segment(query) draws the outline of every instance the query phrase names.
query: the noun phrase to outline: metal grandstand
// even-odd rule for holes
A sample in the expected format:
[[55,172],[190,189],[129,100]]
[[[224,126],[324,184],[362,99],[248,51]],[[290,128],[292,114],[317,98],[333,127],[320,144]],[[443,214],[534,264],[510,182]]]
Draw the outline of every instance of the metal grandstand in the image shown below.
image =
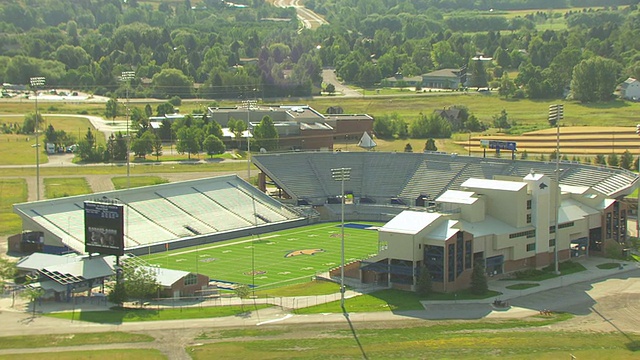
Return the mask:
[[[256,154],[253,159],[256,166],[279,187],[285,191],[295,202],[312,205],[324,205],[328,198],[338,196],[341,191],[339,183],[331,179],[331,168],[346,167],[351,168],[351,179],[346,185],[345,191],[360,199],[360,204],[414,204],[416,199],[420,197],[435,199],[447,190],[457,190],[463,182],[472,177],[490,179],[509,176],[521,178],[532,172],[555,177],[555,162],[515,160],[461,156],[454,154],[432,153],[340,152],[297,152],[276,154]],[[628,170],[560,161],[560,184],[591,187],[609,197],[616,198],[631,193],[638,183],[638,175]]]
[[24,230],[44,231],[45,235],[45,245],[63,247],[75,252],[84,253],[84,201],[104,199],[114,200],[125,205],[125,251],[138,254],[165,250],[169,246],[176,248],[217,241],[295,226],[305,221],[304,214],[269,197],[235,175],[158,185],[50,200],[18,204],[14,205],[14,212],[22,217]]

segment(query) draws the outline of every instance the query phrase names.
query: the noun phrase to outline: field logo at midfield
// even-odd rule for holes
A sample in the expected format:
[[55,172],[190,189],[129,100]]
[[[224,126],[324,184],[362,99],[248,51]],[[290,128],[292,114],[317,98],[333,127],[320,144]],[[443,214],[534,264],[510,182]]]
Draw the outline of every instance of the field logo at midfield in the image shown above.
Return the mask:
[[286,254],[285,257],[286,258],[303,255],[313,255],[317,253],[325,252],[325,250],[323,249],[304,249],[302,250],[298,250],[292,251]]

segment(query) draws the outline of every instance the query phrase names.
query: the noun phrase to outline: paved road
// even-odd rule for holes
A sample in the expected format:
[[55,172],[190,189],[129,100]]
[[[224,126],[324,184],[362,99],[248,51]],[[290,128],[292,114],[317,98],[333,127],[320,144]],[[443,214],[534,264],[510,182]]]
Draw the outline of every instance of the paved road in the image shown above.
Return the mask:
[[322,71],[323,82],[326,84],[334,84],[335,88],[337,94],[341,94],[345,97],[361,97],[364,95],[358,91],[352,89],[342,83],[337,77],[334,68],[324,68]]
[[294,7],[296,11],[298,19],[301,21],[306,29],[314,29],[320,26],[328,23],[323,17],[308,9],[302,4],[302,0],[272,0],[272,2],[275,6],[285,8],[290,7]]

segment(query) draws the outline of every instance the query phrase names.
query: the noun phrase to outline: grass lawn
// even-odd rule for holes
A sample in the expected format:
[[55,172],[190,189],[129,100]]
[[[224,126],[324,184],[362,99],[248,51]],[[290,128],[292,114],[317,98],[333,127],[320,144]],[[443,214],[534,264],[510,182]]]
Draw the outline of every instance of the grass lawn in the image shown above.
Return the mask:
[[117,324],[127,322],[156,321],[196,319],[221,317],[238,315],[250,311],[270,307],[270,305],[258,305],[256,306],[225,306],[183,307],[162,309],[142,308],[127,308],[123,310],[93,311],[63,312],[46,314],[44,315],[56,318],[97,323],[113,323]]
[[151,342],[155,339],[148,335],[119,332],[102,332],[98,333],[87,333],[65,334],[15,336],[0,337],[0,349],[34,348],[39,347],[55,347],[104,344],[130,343],[139,342]]
[[339,293],[340,289],[340,284],[329,281],[319,280],[315,280],[310,282],[297,284],[271,289],[256,291],[255,294],[258,297],[281,297],[302,296],[325,295]]
[[25,179],[0,179],[0,235],[15,234],[20,232],[22,228],[22,221],[18,215],[13,213],[12,208],[13,204],[27,201],[27,185]]
[[[146,262],[168,268],[206,274],[213,280],[245,284],[252,284],[254,280],[258,290],[300,283],[307,283],[316,274],[339,266],[341,254],[340,223],[321,223],[308,226],[285,230],[254,237],[248,237],[222,242],[152,254],[142,257]],[[345,258],[347,262],[363,259],[377,253],[378,237],[377,231],[345,227]],[[371,222],[365,224],[380,225]]]
[[0,355],[0,359],[13,359],[46,360],[74,360],[78,359],[103,360],[146,360],[167,359],[167,357],[157,349],[117,349],[113,350],[104,350],[87,352],[86,350],[80,351],[72,351],[49,353],[34,353],[24,354]]
[[[0,159],[0,165],[35,165],[36,161],[35,138],[33,134],[29,135],[7,134],[0,134],[0,153],[5,154],[10,154],[10,156],[2,156]],[[41,151],[39,157],[40,164],[48,163],[48,157],[44,149],[44,137],[40,135],[39,140],[41,144]],[[26,169],[31,175],[35,176],[35,168]]]
[[613,262],[611,263],[605,263],[597,265],[597,268],[602,269],[614,269],[620,267],[620,264],[618,263]]
[[[552,264],[540,270],[532,269],[521,271],[517,271],[515,274],[515,278],[518,280],[531,281],[541,281],[553,278],[559,276],[554,273],[555,268],[553,264]],[[582,264],[575,262],[570,261],[566,261],[559,264],[560,276],[567,275],[587,270]]]
[[[471,294],[467,291],[463,291],[456,293],[434,293],[424,299],[416,294],[417,293],[392,289],[387,289],[346,299],[345,306],[348,312],[363,312],[392,311],[425,310],[419,300],[459,300],[485,298],[494,297],[500,295],[500,292],[491,291],[482,296],[478,296]],[[341,313],[340,300],[319,305],[303,308],[296,310],[297,314]]]
[[[0,165],[32,165],[36,163],[35,142],[35,134],[30,134],[26,135],[20,134],[0,134],[0,152],[4,154],[11,154],[11,156],[5,156],[0,159]],[[95,131],[88,119],[84,118],[57,116],[44,116],[45,123],[41,129],[43,133],[49,124],[53,125],[56,130],[63,130],[77,139],[84,138],[88,127]],[[44,147],[44,136],[42,133],[39,138],[41,152],[39,158],[41,164],[49,162],[49,158]],[[17,123],[22,124],[23,120],[23,116],[17,117],[13,117],[0,118],[0,123]],[[96,134],[97,143],[104,145],[106,142],[104,135]],[[35,174],[35,169],[28,169],[31,173]]]
[[93,192],[85,177],[75,177],[73,178],[44,178],[43,180],[45,188],[45,196],[47,199],[51,199],[78,195],[89,194]]
[[[188,347],[187,351],[195,359],[225,359],[248,358],[273,359],[325,359],[329,358],[360,359],[363,351],[370,359],[489,359],[503,358],[512,359],[557,359],[568,358],[571,353],[579,359],[637,359],[640,336],[630,334],[630,339],[618,333],[596,333],[541,331],[528,331],[527,328],[543,327],[570,318],[567,314],[559,314],[551,318],[535,317],[517,320],[472,322],[466,321],[408,323],[404,326],[396,328],[382,324],[370,325],[363,323],[354,323],[354,330],[362,346],[362,351],[356,344],[353,334],[345,324],[344,329],[320,328],[278,327],[280,331],[284,329],[289,333],[277,335],[270,339],[260,335],[238,334],[239,338],[226,341]],[[274,329],[264,328],[268,332]]]
[[[153,185],[168,183],[168,180],[165,179],[158,176],[133,176],[129,178],[129,183],[132,188]],[[114,186],[116,190],[125,189],[127,188],[127,176],[123,177],[114,177],[111,179]]]
[[[197,163],[171,164],[156,163],[142,164],[132,164],[130,170],[132,175],[146,175],[162,173],[203,172],[223,172],[246,171],[247,167],[246,162],[225,162],[223,163],[209,163],[205,164]],[[58,167],[41,167],[40,172],[41,176],[78,175],[126,175],[126,164],[109,164],[102,166],[80,166]],[[4,168],[2,172],[4,176],[35,176],[35,169],[20,167],[14,168]]]
[[507,289],[514,290],[523,290],[539,286],[539,284],[535,283],[517,283],[519,284],[515,284],[506,286]]

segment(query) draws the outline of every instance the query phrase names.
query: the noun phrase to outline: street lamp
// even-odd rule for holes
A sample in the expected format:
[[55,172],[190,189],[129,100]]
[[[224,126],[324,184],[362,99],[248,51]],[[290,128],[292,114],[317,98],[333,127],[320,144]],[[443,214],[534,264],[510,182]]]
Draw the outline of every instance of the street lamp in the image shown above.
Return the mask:
[[346,315],[346,311],[344,303],[345,299],[344,273],[345,261],[345,256],[344,223],[344,204],[345,206],[344,185],[345,181],[350,181],[351,168],[346,168],[337,168],[331,169],[332,175],[333,180],[341,182],[341,257],[340,280],[340,288],[341,298],[340,302],[342,310]]
[[126,144],[126,153],[127,175],[127,189],[131,188],[130,187],[130,155],[129,151],[130,145],[130,140],[129,127],[130,129],[129,120],[129,93],[130,81],[135,78],[135,71],[122,71],[120,80],[126,83],[126,139],[127,137]]
[[564,104],[553,104],[549,106],[549,113],[548,120],[551,125],[556,127],[556,176],[555,211],[555,230],[554,234],[555,238],[554,247],[554,266],[555,274],[560,275],[559,266],[558,250],[559,240],[558,228],[560,205],[560,194],[559,171],[559,162],[560,158],[559,149],[560,145],[559,138],[560,138],[559,131],[559,121],[564,118],[563,114]]
[[37,88],[45,85],[45,77],[30,77],[30,84],[35,96],[35,127],[34,125],[35,132],[36,164],[36,199],[39,200],[40,198],[40,183],[39,160],[39,136],[38,138],[39,130],[38,107],[38,95]]
[[250,140],[251,136],[250,125],[250,110],[256,106],[257,102],[256,100],[245,100],[241,102],[247,110],[247,181],[250,182],[251,161],[250,156]]

